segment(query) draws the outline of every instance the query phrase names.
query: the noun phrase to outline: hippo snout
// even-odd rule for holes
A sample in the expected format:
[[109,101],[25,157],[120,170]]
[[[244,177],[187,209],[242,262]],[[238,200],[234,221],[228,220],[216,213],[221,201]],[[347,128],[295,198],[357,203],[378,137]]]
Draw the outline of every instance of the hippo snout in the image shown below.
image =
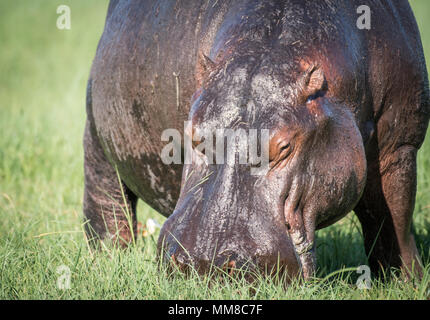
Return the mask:
[[[211,210],[200,210],[191,201],[176,209],[174,213],[164,224],[161,231],[158,244],[158,252],[164,263],[176,267],[184,273],[194,269],[200,274],[212,273],[233,274],[244,272],[248,274],[268,274],[281,272],[289,278],[296,278],[301,271],[300,263],[296,256],[295,249],[285,226],[282,222],[272,221],[265,219],[260,210],[254,211],[244,211],[239,209],[223,210],[219,205],[213,205]],[[220,192],[216,192],[218,202],[223,196]]]
[[227,274],[231,276],[241,273],[252,276],[256,274],[278,274],[286,275],[288,279],[296,278],[300,273],[300,264],[291,250],[292,255],[286,255],[280,252],[274,252],[263,254],[257,249],[253,252],[230,251],[216,252],[215,249],[212,253],[208,252],[204,253],[199,250],[202,247],[196,247],[188,249],[175,243],[166,242],[163,248],[160,247],[160,251],[163,251],[163,261],[168,267],[176,268],[184,273],[188,273],[195,271],[199,274]]

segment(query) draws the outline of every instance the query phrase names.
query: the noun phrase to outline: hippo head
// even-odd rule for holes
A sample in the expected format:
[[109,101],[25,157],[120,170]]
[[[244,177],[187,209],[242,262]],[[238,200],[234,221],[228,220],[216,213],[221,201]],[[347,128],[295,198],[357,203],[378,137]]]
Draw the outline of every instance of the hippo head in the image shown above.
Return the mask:
[[[335,222],[353,209],[362,194],[366,177],[366,162],[362,136],[357,126],[354,114],[344,100],[336,96],[327,75],[330,70],[318,61],[293,59],[288,62],[280,58],[284,53],[273,52],[242,54],[219,63],[203,58],[206,72],[201,88],[194,96],[185,135],[193,142],[188,155],[192,161],[184,166],[180,196],[174,212],[163,226],[158,245],[165,258],[183,266],[192,266],[201,271],[208,270],[210,265],[239,268],[246,264],[268,269],[281,266],[290,277],[301,273],[307,278],[314,272],[314,238],[315,230]],[[259,163],[252,162],[251,151],[256,152]]]

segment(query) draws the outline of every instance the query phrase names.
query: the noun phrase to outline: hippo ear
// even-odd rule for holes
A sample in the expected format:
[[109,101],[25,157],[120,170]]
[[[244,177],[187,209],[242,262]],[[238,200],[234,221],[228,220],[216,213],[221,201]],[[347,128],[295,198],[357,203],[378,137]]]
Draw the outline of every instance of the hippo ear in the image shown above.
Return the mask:
[[214,70],[215,70],[216,65],[214,61],[212,61],[209,57],[204,54],[203,53],[200,57],[200,61],[199,61],[202,66],[206,71],[210,73],[211,72]]
[[326,87],[327,85],[325,76],[322,68],[318,65],[311,65],[305,72],[301,82],[301,86],[303,90],[304,98],[309,98],[307,97],[315,95],[321,91],[326,91]]
[[315,91],[323,90],[325,83],[325,76],[323,70],[319,66],[315,66],[310,73],[308,85],[308,90],[312,92],[317,92]]
[[216,63],[209,58],[209,57],[204,54],[200,54],[198,58],[197,73],[197,82],[198,80],[200,86],[204,84],[202,83],[207,79],[210,74],[210,73],[214,71],[216,67]]

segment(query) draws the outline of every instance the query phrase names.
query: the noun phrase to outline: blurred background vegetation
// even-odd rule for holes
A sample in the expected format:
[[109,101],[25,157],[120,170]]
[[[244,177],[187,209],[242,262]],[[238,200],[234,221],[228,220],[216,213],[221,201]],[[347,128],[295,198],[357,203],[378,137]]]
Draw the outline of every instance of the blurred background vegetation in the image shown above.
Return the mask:
[[[428,293],[398,283],[390,285],[388,293],[379,287],[368,292],[351,290],[350,281],[343,278],[338,281],[318,290],[286,292],[275,286],[262,287],[254,297],[245,289],[232,290],[227,286],[209,292],[183,279],[167,280],[159,276],[154,261],[154,243],[158,234],[140,241],[138,247],[130,253],[110,252],[110,259],[94,259],[88,251],[82,233],[83,156],[82,139],[85,120],[85,90],[91,64],[104,23],[108,0],[36,0],[0,0],[0,265],[0,298],[12,299],[25,298],[230,298],[419,298],[428,297]],[[352,214],[338,224],[318,232],[318,262],[320,278],[343,267],[354,267],[366,263],[360,228]],[[418,191],[414,220],[417,243],[425,261],[429,264],[430,226],[430,137],[419,152]],[[411,0],[420,29],[428,64],[430,60],[430,0]],[[56,9],[62,3],[72,8],[72,28],[66,32],[55,28],[57,18]],[[72,269],[72,289],[67,291],[58,290],[56,268],[64,263]],[[165,220],[141,202],[138,209],[139,221],[154,217],[160,224]]]

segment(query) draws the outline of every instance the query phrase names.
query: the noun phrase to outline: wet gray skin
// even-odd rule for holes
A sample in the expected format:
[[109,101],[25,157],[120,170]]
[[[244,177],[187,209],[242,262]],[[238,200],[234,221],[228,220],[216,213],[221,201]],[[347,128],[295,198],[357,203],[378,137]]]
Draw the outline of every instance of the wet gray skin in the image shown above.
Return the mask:
[[[208,271],[211,264],[220,267],[239,268],[247,264],[261,270],[279,267],[289,275],[311,277],[315,270],[315,231],[334,223],[353,209],[361,222],[370,265],[375,270],[382,266],[409,267],[420,260],[410,231],[416,186],[416,152],[424,139],[429,117],[428,80],[418,29],[407,1],[322,1],[289,0],[281,1],[219,1],[197,3],[166,1],[111,1],[105,29],[99,45],[88,85],[87,122],[85,137],[85,185],[84,214],[89,221],[87,232],[90,237],[116,239],[115,228],[120,225],[120,238],[124,245],[132,240],[130,227],[118,207],[123,189],[133,220],[132,227],[136,233],[135,207],[138,197],[169,218],[162,227],[158,244],[159,256],[186,269],[191,266],[202,272]],[[160,139],[165,129],[176,129],[183,135],[197,139],[200,134],[218,129],[269,130],[269,142],[265,149],[269,156],[269,170],[260,176],[251,173],[258,165],[234,163],[205,164],[214,155],[192,149],[193,164],[169,165],[163,163],[161,153],[166,144]],[[357,7],[364,4],[372,8],[372,30],[357,29]],[[243,145],[239,143],[229,152],[239,158]],[[120,190],[114,166],[118,169],[123,185]],[[185,132],[183,128],[186,120],[191,121]]]
[[174,212],[162,229],[160,239],[166,243],[166,258],[173,258],[179,265],[192,265],[199,270],[204,270],[213,262],[218,266],[229,266],[242,267],[246,262],[270,269],[276,265],[287,266],[291,275],[298,273],[302,264],[307,265],[306,273],[311,275],[314,265],[314,230],[332,223],[351,210],[359,199],[364,187],[366,175],[365,155],[362,137],[351,112],[344,103],[328,96],[326,80],[320,67],[312,66],[304,71],[294,70],[287,64],[279,64],[279,55],[286,56],[282,46],[277,50],[256,52],[251,55],[236,51],[231,63],[224,69],[212,72],[205,89],[196,100],[191,109],[190,118],[194,134],[225,128],[236,130],[243,129],[245,134],[250,129],[270,129],[269,151],[270,169],[265,175],[252,175],[251,165],[239,164],[240,145],[229,152],[237,152],[235,164],[229,164],[224,157],[224,164],[207,165],[203,159],[213,155],[193,151],[194,163],[184,167],[181,193]]

